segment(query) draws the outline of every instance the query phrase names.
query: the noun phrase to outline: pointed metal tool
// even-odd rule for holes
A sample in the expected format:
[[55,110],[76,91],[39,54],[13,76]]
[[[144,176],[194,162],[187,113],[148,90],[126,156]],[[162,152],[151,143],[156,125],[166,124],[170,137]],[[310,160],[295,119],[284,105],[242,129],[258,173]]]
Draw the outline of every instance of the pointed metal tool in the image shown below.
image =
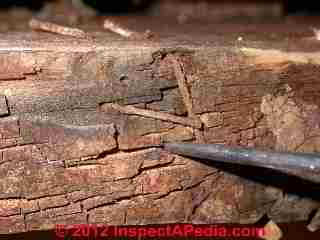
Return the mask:
[[163,145],[164,149],[169,152],[176,154],[195,158],[228,163],[245,165],[254,166],[273,169],[282,172],[302,178],[313,182],[320,183],[320,155],[315,154],[299,153],[276,152],[256,150],[255,149],[238,147],[230,147],[218,144],[202,144],[180,143],[169,143]]

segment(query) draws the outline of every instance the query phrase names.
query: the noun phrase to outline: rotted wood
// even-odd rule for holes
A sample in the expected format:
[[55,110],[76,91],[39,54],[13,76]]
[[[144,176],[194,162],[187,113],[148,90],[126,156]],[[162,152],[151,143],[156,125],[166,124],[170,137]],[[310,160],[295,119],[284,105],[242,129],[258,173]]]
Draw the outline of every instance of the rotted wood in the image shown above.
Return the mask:
[[[254,223],[266,214],[275,221],[288,221],[307,220],[312,212],[319,207],[319,186],[268,170],[226,165],[211,165],[167,153],[159,147],[162,143],[180,141],[228,144],[289,151],[319,152],[320,58],[319,45],[307,28],[303,31],[296,27],[290,33],[285,25],[263,25],[265,30],[272,29],[274,35],[270,37],[263,33],[255,33],[261,25],[174,25],[168,30],[167,25],[138,18],[132,28],[137,31],[151,29],[158,35],[157,39],[140,41],[125,39],[111,33],[92,30],[90,39],[81,39],[47,33],[34,32],[2,34],[0,38],[0,115],[0,149],[0,233],[8,233],[52,229],[54,224],[91,223],[103,223],[115,225],[152,224],[175,222],[208,223]],[[118,19],[131,28],[132,20]]]

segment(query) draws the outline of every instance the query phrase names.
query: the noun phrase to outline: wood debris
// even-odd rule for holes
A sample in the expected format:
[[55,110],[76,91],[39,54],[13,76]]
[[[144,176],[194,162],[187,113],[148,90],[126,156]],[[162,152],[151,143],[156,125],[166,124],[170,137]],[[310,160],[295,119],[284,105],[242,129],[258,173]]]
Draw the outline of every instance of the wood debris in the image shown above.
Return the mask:
[[143,33],[136,32],[129,29],[120,25],[121,24],[116,23],[113,21],[109,19],[106,19],[104,22],[104,26],[103,24],[104,29],[106,29],[119,35],[126,38],[137,39],[149,39],[153,37],[153,35],[150,30],[147,30]]
[[[188,114],[189,117],[194,118],[199,118],[199,122],[201,122],[200,118],[194,114],[192,99],[192,97],[187,85],[187,78],[183,70],[183,65],[179,60],[178,58],[173,55],[169,55],[168,57],[172,63],[175,76],[177,80],[179,89],[182,96],[183,101],[186,107]],[[200,130],[195,130],[195,132],[196,138],[198,143],[203,143],[205,142],[203,134]]]
[[58,34],[70,36],[80,38],[85,38],[89,36],[82,30],[77,28],[73,28],[57,24],[32,18],[29,22],[29,25],[32,30],[49,32]]
[[312,232],[314,232],[320,229],[320,209],[318,209],[315,215],[312,219],[310,223],[308,224],[307,229]]
[[172,55],[169,56],[169,57],[173,65],[175,76],[177,80],[180,92],[187,109],[187,111],[189,115],[193,115],[193,110],[191,94],[190,93],[186,83],[186,78],[184,73],[182,69],[182,67],[180,63],[176,57]]
[[108,110],[108,108],[110,108],[122,113],[132,115],[137,115],[165,121],[167,121],[199,129],[203,126],[200,120],[196,118],[186,117],[181,117],[166,113],[161,112],[157,112],[150,110],[142,109],[130,106],[122,106],[118,104],[110,103],[109,103],[102,105],[102,110]]
[[278,226],[276,223],[271,220],[265,225],[264,230],[264,235],[260,237],[266,240],[279,240],[281,239],[283,235],[282,231]]

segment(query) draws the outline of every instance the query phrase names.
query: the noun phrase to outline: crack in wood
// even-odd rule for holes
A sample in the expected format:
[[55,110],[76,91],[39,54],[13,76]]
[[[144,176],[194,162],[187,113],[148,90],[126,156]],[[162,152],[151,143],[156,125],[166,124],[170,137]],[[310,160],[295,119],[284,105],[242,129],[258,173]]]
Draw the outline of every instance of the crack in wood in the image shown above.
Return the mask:
[[[26,117],[18,123],[12,122],[8,126],[1,121],[1,147],[6,146],[4,139],[9,139],[7,145],[16,136],[31,137],[24,140],[32,146],[37,143],[46,142],[35,146],[32,157],[26,158],[13,152],[19,148],[7,148],[0,152],[9,151],[13,160],[0,165],[0,193],[2,199],[22,196],[21,202],[28,200],[20,209],[23,216],[8,217],[0,231],[7,231],[22,221],[25,227],[17,230],[44,229],[54,222],[72,222],[91,223],[102,222],[135,224],[185,220],[185,209],[194,209],[188,220],[213,222],[213,220],[242,221],[247,217],[251,221],[255,220],[255,212],[267,213],[268,209],[263,204],[272,200],[275,195],[268,192],[264,186],[238,178],[232,181],[224,173],[212,172],[212,168],[205,165],[198,165],[189,159],[170,155],[157,148],[162,141],[194,141],[194,132],[204,134],[206,143],[219,142],[247,145],[254,143],[261,147],[274,147],[268,141],[273,139],[262,116],[255,116],[263,95],[274,89],[279,89],[279,82],[296,82],[302,97],[316,98],[318,89],[317,80],[319,73],[310,61],[319,62],[315,53],[300,55],[278,51],[245,51],[227,40],[213,37],[215,46],[192,38],[190,43],[177,40],[164,42],[132,42],[121,40],[104,42],[110,38],[98,38],[97,42],[51,35],[52,39],[34,32],[26,36],[40,41],[31,41],[20,34],[4,36],[1,41],[2,63],[8,76],[27,78],[22,81],[0,81],[0,91],[9,101],[9,109],[13,115]],[[35,159],[57,159],[64,159],[70,164],[95,164],[94,167],[66,168],[38,164]],[[66,196],[81,212],[65,216],[66,208],[57,206],[65,204],[58,196]],[[123,110],[124,114],[97,110],[98,103],[109,103]],[[47,124],[26,123],[27,115],[39,119],[48,119],[61,125],[54,127]],[[41,207],[38,202],[42,199],[51,201],[52,215],[46,213],[43,202]],[[116,132],[103,135],[101,129],[112,122]],[[214,174],[212,186],[201,186]],[[301,218],[305,212],[302,208],[294,213]],[[39,141],[41,133],[49,132],[44,141]],[[306,64],[293,67],[284,61]],[[61,153],[70,151],[70,154],[54,156],[54,151]],[[89,126],[103,126],[91,132]],[[304,201],[305,210],[310,208],[310,202]],[[263,59],[273,64],[260,65]],[[95,151],[86,152],[86,149],[92,149],[101,143]],[[84,128],[67,128],[68,124]],[[277,210],[283,210],[287,206],[277,206]],[[291,206],[303,206],[293,201]],[[108,200],[116,204],[104,205]],[[127,108],[126,104],[139,104]],[[274,214],[283,217],[288,213]],[[8,58],[10,67],[4,65]],[[120,81],[121,76],[125,76],[124,83]],[[24,141],[13,140],[19,145]],[[179,50],[178,46],[183,46],[185,50]],[[158,197],[157,206],[153,201]],[[162,115],[161,110],[170,115]],[[147,112],[137,113],[141,109]],[[197,200],[196,193],[201,195]]]

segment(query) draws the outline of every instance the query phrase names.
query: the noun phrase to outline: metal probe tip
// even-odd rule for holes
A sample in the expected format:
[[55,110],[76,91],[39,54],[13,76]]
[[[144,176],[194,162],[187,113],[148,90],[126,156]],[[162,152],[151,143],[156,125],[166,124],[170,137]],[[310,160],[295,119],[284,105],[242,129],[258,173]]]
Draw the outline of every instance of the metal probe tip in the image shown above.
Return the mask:
[[290,153],[266,151],[258,150],[250,148],[236,147],[231,147],[220,144],[203,144],[181,143],[168,143],[163,145],[164,150],[176,154],[199,159],[237,164],[267,168],[276,170],[315,182],[320,182],[320,156],[316,154],[298,153]]

